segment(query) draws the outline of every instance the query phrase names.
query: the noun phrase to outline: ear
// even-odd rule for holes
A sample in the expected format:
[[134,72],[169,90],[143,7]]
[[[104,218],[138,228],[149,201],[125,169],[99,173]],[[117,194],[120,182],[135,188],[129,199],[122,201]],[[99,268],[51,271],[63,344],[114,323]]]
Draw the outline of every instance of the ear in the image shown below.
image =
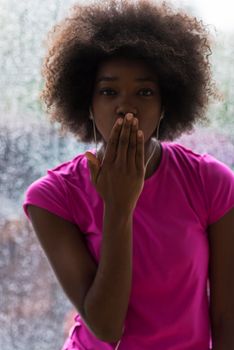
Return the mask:
[[92,114],[92,109],[93,108],[89,107],[89,119],[90,119],[94,121],[93,112]]

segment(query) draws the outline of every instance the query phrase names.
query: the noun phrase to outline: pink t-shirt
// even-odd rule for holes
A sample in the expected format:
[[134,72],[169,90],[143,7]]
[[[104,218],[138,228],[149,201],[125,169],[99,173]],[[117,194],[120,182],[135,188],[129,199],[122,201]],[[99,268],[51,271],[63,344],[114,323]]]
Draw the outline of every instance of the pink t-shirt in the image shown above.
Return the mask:
[[[118,350],[207,350],[212,346],[209,313],[209,282],[208,277],[209,245],[207,233],[207,227],[218,220],[234,206],[234,172],[227,166],[208,154],[198,154],[176,142],[161,142],[163,152],[161,162],[156,172],[144,182],[144,187],[133,214],[133,257],[132,288],[122,338],[118,345]],[[84,234],[90,253],[98,264],[100,257],[100,250],[102,241],[103,207],[102,199],[91,182],[86,158],[83,153],[70,160],[48,171],[46,175],[33,182],[26,191],[23,207],[27,215],[27,204],[33,204],[45,209],[77,225]],[[62,350],[86,350],[90,349],[101,350],[115,349],[117,343],[108,343],[97,339],[87,327],[79,315],[74,318],[75,322]],[[94,155],[96,150],[90,150]]]

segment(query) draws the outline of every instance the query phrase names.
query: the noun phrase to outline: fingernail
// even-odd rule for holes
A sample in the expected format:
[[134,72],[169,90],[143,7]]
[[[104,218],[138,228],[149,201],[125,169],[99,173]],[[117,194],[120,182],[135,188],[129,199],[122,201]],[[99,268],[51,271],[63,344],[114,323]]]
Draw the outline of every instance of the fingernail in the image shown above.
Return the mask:
[[128,113],[127,116],[126,116],[128,121],[129,121],[133,118],[133,114]]

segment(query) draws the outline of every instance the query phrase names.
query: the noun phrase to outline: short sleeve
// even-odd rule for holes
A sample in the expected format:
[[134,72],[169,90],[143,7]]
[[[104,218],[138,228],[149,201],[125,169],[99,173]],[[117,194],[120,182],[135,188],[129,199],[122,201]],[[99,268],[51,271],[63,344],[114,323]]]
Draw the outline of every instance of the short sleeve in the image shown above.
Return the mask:
[[208,225],[210,225],[218,220],[234,207],[234,172],[226,165],[212,156],[208,154],[203,154],[201,159],[200,170],[200,174],[203,185],[205,195],[207,203],[208,213]]
[[43,176],[32,183],[27,189],[24,196],[23,209],[28,219],[31,220],[26,207],[30,204],[40,207],[49,211],[54,214],[59,216],[69,221],[74,222],[72,215],[72,212],[69,207],[69,203],[66,188],[62,178],[60,175],[48,170],[47,175]]

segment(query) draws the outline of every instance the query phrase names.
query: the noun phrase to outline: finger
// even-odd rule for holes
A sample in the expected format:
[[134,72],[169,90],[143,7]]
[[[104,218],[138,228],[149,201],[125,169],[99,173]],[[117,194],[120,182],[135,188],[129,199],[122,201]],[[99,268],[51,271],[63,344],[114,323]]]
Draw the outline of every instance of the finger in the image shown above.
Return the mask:
[[113,162],[116,156],[117,149],[118,145],[119,138],[122,127],[122,124],[118,124],[120,120],[123,124],[123,118],[118,118],[113,127],[111,131],[109,139],[106,147],[105,152],[103,159],[103,163],[106,162]]
[[[142,130],[138,130],[137,135],[137,143],[136,160],[136,165],[137,169],[141,174],[143,170],[144,172],[144,135]],[[143,134],[139,135],[139,133],[140,132]]]
[[[127,155],[129,143],[129,138],[131,130],[131,125],[133,117],[134,116],[130,113],[127,113],[124,119],[123,126],[120,135],[119,139],[118,148],[117,154],[116,163],[122,164],[126,164],[124,165],[127,166]],[[128,120],[127,118],[130,114],[131,116],[131,120]]]
[[[137,118],[134,118],[133,121],[131,129],[130,139],[128,153],[128,163],[130,168],[132,169],[136,169],[136,154],[137,138],[138,122]],[[134,123],[135,120],[135,125]]]

